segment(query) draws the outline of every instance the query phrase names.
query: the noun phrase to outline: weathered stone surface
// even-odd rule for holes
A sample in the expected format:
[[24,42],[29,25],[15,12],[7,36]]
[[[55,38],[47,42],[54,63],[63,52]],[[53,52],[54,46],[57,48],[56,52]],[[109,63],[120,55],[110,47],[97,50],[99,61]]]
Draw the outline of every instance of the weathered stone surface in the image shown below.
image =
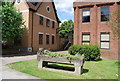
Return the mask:
[[80,59],[70,60],[65,57],[58,57],[48,56],[43,53],[44,52],[43,49],[40,49],[38,53],[37,54],[37,60],[39,61],[38,64],[38,68],[42,68],[48,64],[48,62],[60,63],[67,64],[73,64],[75,67],[75,73],[77,74],[81,74],[82,72],[84,61],[84,59]]

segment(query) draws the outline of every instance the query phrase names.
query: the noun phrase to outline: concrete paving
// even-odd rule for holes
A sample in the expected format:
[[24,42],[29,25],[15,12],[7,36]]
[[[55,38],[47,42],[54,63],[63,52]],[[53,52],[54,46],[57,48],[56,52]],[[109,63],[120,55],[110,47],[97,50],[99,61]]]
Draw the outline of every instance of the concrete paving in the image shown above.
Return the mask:
[[[9,67],[6,66],[6,64],[12,63],[16,62],[30,60],[38,58],[37,57],[37,55],[30,55],[26,56],[22,56],[8,57],[0,57],[0,79],[40,79],[38,78],[33,76],[23,73],[17,71],[9,68]],[[56,53],[67,53],[67,51],[59,51]],[[43,79],[39,80],[40,81],[47,81],[45,80],[41,80]]]
[[1,57],[0,60],[1,64],[0,62],[1,66],[0,64],[0,73],[1,75],[0,76],[3,76],[1,77],[0,78],[5,79],[40,79],[33,76],[23,73],[17,71],[9,68],[9,67],[6,66],[6,64],[17,62],[22,61],[36,59],[37,56],[35,55],[31,55],[29,56],[24,56],[10,57]]
[[33,76],[19,72],[15,70],[8,68],[10,67],[2,66],[2,79],[40,79]]

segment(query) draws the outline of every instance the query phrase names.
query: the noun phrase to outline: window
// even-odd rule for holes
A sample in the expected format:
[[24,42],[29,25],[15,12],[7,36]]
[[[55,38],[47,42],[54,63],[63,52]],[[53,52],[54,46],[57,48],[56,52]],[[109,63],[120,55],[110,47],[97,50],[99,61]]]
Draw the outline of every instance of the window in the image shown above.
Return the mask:
[[40,16],[40,22],[39,20],[41,26],[42,24],[43,26],[43,18],[44,17]]
[[46,26],[49,27],[50,27],[50,20],[48,19],[46,19]]
[[55,28],[55,22],[53,20],[52,24],[52,28]]
[[38,3],[39,2],[31,2],[35,7]]
[[49,44],[49,35],[46,35],[46,44]]
[[90,44],[90,33],[83,33],[82,36],[82,44]]
[[17,0],[17,3],[20,3],[20,0]]
[[54,37],[56,36],[52,36],[52,44],[54,44]]
[[84,9],[86,10],[82,10],[82,22],[90,22],[90,9]]
[[101,21],[108,21],[109,19],[109,15],[110,11],[109,8],[101,8]]
[[110,47],[110,33],[101,33],[100,46],[102,49],[109,49]]
[[47,5],[46,9],[49,14],[50,11],[50,7],[48,6]]
[[39,34],[39,44],[43,44],[43,34]]

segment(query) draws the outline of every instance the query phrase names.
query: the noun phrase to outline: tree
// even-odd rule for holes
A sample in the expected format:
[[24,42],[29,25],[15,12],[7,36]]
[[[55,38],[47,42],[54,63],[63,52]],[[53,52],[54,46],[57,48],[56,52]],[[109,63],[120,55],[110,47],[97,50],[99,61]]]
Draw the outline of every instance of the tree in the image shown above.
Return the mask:
[[61,38],[69,38],[67,37],[72,36],[73,39],[73,36],[74,24],[72,20],[67,20],[69,21],[64,21],[60,26],[60,32],[59,33]]
[[23,21],[21,20],[23,20],[22,15],[22,13],[21,12],[16,10],[12,3],[8,2],[2,2],[2,7],[1,5],[2,11],[1,9],[2,14],[0,16],[2,19],[2,27],[1,25],[2,33],[2,40],[5,41],[10,41],[15,42],[13,41],[17,40],[21,38],[25,31],[25,26]]
[[107,24],[110,28],[111,29],[114,36],[114,39],[119,39],[120,37],[120,26],[119,28],[120,24],[120,11],[118,12],[113,12],[111,15],[110,19],[107,23]]

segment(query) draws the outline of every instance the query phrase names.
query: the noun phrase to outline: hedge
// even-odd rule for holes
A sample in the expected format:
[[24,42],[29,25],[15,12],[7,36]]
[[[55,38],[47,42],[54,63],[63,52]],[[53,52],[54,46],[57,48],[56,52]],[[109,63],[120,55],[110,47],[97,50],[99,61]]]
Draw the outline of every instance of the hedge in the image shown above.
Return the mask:
[[91,45],[72,45],[68,50],[71,55],[80,54],[80,55],[84,55],[86,61],[87,60],[91,60],[96,61],[100,59],[100,54],[101,56],[100,51],[100,50],[98,46],[97,45],[93,45],[89,44]]

